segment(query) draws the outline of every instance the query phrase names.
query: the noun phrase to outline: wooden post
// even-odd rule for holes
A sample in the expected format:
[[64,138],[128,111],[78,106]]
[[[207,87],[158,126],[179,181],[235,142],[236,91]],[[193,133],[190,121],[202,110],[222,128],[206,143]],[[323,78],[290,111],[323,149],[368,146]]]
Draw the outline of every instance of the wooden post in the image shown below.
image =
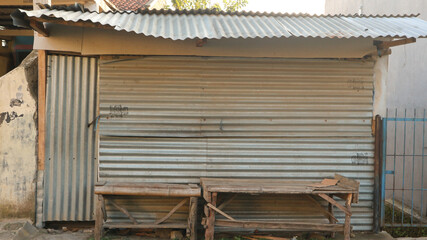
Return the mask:
[[191,240],[196,240],[197,238],[197,208],[198,198],[196,197],[190,197],[189,212],[188,222],[187,233],[187,237]]
[[[214,235],[215,217],[215,212],[213,209],[209,208],[208,212],[209,214],[207,217],[205,235],[205,240],[214,240]],[[211,204],[216,207],[217,201],[217,194],[215,191],[213,194],[212,192],[210,197],[211,201]]]
[[95,240],[99,240],[102,238],[103,234],[104,213],[103,204],[104,206],[104,199],[102,195],[95,195],[96,199],[95,208],[96,208],[95,213],[95,221],[94,238]]
[[[344,230],[344,240],[350,240],[351,228],[350,224],[351,216],[350,214],[346,213],[345,217]],[[348,212],[352,213],[351,212],[351,206],[352,198],[352,194],[350,193],[351,194],[347,194],[347,198],[345,204],[346,209],[347,207]]]
[[38,170],[45,170],[45,140],[46,130],[45,126],[46,116],[46,66],[47,58],[45,50],[38,50],[38,162],[37,164]]
[[[334,216],[333,210],[333,206],[332,204],[328,202],[328,212],[331,214],[329,215],[332,215],[328,217],[329,223],[334,224],[335,224],[335,218],[334,220],[331,216]],[[329,235],[331,235],[331,238],[335,238],[335,232],[333,232]],[[331,194],[330,197],[332,198]]]

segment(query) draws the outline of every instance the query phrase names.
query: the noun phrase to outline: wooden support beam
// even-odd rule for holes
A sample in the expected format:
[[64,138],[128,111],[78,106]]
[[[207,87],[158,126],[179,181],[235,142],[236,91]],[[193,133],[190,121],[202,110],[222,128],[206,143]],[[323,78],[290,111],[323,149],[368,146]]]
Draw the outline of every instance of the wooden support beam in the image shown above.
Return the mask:
[[338,208],[343,211],[350,216],[353,214],[348,210],[348,209],[337,202],[332,198],[325,194],[321,193],[317,195],[319,196],[327,201]]
[[42,35],[42,36],[47,37],[49,36],[48,32],[44,26],[43,23],[42,23],[34,20],[30,20],[30,24],[31,28],[32,28],[37,32]]
[[[344,227],[344,240],[350,240],[350,238],[351,232],[350,234],[351,228],[350,222],[351,218],[351,214],[347,214],[346,212]],[[347,194],[347,198],[345,204],[346,208],[348,212],[351,212],[352,194]]]
[[109,202],[115,207],[127,216],[133,223],[134,224],[138,224],[138,223],[134,217],[126,210],[128,209],[126,209],[115,202],[113,201],[115,200],[109,199]]
[[103,234],[103,229],[104,217],[104,212],[102,208],[104,204],[104,199],[102,195],[95,195],[95,200],[96,198],[95,205],[95,219],[94,238],[95,240],[99,240],[102,238]]
[[311,196],[310,195],[306,195],[309,200],[311,201],[321,210],[325,217],[327,217],[330,221],[331,223],[335,223],[339,221],[333,216],[333,214],[324,209],[322,205]]
[[213,204],[207,203],[207,206],[220,214],[232,221],[236,221],[236,220],[224,212],[212,205]]
[[321,231],[334,232],[343,231],[344,227],[342,224],[321,224],[317,223],[297,222],[267,222],[245,221],[239,221],[221,220],[217,220],[215,225],[219,226],[240,228],[251,229],[271,229],[290,230],[299,231],[297,230],[308,231]]
[[186,198],[184,199],[173,208],[169,213],[159,220],[155,222],[156,225],[162,223],[168,219],[181,207],[188,201],[188,198]]
[[5,30],[0,30],[0,36],[34,36],[34,31],[32,30],[13,30],[7,29]]
[[46,118],[46,71],[47,67],[46,66],[47,58],[45,50],[38,50],[38,159],[37,166],[38,170],[45,170],[45,144],[46,128],[45,124]]
[[0,2],[0,6],[31,6],[33,5],[33,1],[31,0],[1,0]]
[[190,197],[189,211],[188,224],[187,230],[186,234],[188,239],[193,240],[197,240],[197,214],[198,202],[198,198],[196,197]]
[[416,38],[405,38],[407,39],[403,39],[391,41],[375,41],[374,44],[380,49],[384,49],[392,47],[416,42]]
[[157,225],[153,223],[132,224],[128,223],[106,223],[102,226],[105,228],[130,228],[135,229],[144,228],[148,229],[152,228],[157,229],[155,228],[172,229],[186,229],[187,227],[187,223],[185,222],[180,222],[176,223],[169,223],[159,224]]

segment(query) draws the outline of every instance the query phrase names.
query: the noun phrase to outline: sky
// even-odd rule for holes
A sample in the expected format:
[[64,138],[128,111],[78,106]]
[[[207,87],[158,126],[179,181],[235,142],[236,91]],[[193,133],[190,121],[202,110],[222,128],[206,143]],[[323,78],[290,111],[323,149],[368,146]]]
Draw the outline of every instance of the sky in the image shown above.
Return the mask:
[[251,11],[257,11],[278,12],[300,13],[319,14],[324,14],[325,0],[248,0],[248,5],[242,10]]

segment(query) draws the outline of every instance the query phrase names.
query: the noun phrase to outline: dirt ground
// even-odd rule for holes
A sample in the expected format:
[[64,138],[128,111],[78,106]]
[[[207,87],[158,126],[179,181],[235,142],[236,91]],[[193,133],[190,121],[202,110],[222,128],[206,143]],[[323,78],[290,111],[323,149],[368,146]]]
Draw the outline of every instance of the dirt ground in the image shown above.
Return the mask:
[[[31,225],[31,221],[28,219],[8,219],[6,220],[0,220],[0,240],[25,240],[29,239],[40,240],[82,240],[93,239],[93,229],[74,229],[72,230],[65,228],[61,230],[47,229],[37,229]],[[129,240],[140,239],[149,240],[170,239],[170,233],[165,234],[161,237],[156,238],[150,234],[140,233],[139,234],[131,233],[125,230],[119,231],[111,231],[107,233],[103,240]],[[390,240],[395,239],[385,232],[377,234],[369,233],[356,233],[352,240]],[[242,234],[227,234],[227,236],[216,236],[222,240],[245,240]],[[307,234],[307,236],[295,238],[293,239],[302,240],[310,239],[319,240],[328,240],[328,238],[313,238],[314,235]],[[338,234],[334,240],[339,240],[343,239],[342,234]],[[427,238],[419,238],[416,240],[427,240]],[[409,239],[413,238],[404,238]]]

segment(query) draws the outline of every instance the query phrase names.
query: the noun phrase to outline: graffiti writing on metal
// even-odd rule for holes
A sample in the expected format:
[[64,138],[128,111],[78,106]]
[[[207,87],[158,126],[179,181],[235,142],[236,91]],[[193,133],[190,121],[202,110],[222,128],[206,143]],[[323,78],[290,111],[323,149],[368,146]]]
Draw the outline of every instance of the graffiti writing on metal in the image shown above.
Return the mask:
[[121,118],[129,114],[129,108],[121,105],[110,105],[109,117],[112,118]]
[[357,165],[364,165],[368,164],[368,154],[366,153],[356,153],[356,155],[351,157],[352,164]]

